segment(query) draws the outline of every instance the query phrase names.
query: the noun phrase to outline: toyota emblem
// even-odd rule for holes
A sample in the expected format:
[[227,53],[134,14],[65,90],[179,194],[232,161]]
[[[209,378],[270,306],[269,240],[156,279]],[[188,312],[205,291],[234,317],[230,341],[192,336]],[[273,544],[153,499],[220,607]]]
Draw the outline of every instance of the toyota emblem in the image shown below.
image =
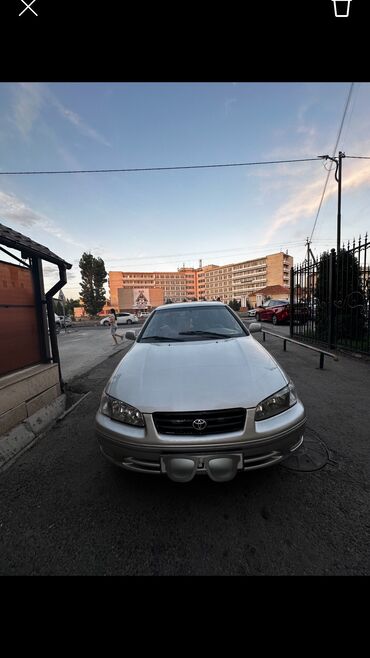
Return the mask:
[[194,429],[201,431],[207,428],[207,422],[203,419],[195,419],[192,424]]

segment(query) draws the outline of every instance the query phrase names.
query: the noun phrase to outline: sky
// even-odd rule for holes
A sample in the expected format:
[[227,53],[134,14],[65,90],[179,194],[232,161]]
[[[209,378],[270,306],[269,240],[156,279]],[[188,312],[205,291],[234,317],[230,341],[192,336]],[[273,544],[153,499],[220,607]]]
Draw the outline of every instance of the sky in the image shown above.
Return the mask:
[[[0,83],[0,221],[45,246],[73,265],[63,291],[67,297],[79,298],[80,280],[79,259],[84,251],[104,260],[106,270],[141,271],[175,271],[181,266],[197,267],[201,258],[203,265],[235,263],[286,250],[298,264],[305,258],[307,237],[311,237],[314,255],[336,246],[337,203],[338,187],[332,171],[314,231],[314,225],[330,162],[316,158],[323,154],[333,155],[350,89],[351,82],[223,83]],[[370,231],[370,161],[347,157],[343,160],[342,187],[342,241],[351,240]],[[337,148],[349,156],[370,156],[370,83],[356,83],[353,88]],[[2,175],[1,172],[82,169],[168,167],[300,159],[315,158],[308,162],[187,170],[45,175]],[[58,280],[57,268],[49,263],[44,266],[46,290]],[[9,260],[1,251],[0,259]]]

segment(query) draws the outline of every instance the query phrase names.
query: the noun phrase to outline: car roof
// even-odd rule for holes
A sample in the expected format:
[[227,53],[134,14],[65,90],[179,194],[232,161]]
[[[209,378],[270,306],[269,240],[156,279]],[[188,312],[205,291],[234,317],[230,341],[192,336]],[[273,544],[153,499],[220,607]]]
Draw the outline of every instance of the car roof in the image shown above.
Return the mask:
[[171,308],[190,308],[188,307],[198,308],[201,306],[218,306],[222,305],[223,306],[228,306],[222,302],[219,302],[215,301],[213,302],[187,302],[177,303],[165,304],[157,307],[156,310],[166,309]]

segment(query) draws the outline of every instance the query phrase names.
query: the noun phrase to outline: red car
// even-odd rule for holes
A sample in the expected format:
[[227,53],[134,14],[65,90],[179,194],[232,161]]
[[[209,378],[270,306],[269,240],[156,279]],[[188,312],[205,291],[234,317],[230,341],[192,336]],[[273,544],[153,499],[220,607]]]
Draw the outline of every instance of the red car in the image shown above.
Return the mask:
[[281,322],[288,322],[290,318],[290,310],[288,301],[280,300],[275,300],[271,299],[264,305],[256,308],[255,321],[271,321],[275,325]]
[[[288,301],[280,300],[274,300],[270,299],[264,306],[256,307],[255,321],[271,321],[275,326],[279,323],[288,322],[290,321],[290,304]],[[309,308],[303,303],[299,302],[294,304],[294,322],[305,323],[309,318]]]

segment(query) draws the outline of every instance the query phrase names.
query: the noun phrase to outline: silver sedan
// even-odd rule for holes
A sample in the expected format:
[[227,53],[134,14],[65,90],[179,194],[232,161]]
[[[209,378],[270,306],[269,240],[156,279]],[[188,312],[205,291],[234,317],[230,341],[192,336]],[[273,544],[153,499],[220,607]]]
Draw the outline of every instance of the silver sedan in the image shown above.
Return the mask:
[[157,308],[138,334],[127,332],[126,337],[135,341],[130,351],[124,356],[105,387],[96,417],[96,433],[103,455],[121,468],[148,473],[165,473],[174,481],[187,482],[197,474],[207,474],[214,481],[230,481],[238,472],[261,468],[276,464],[292,454],[302,443],[306,417],[304,407],[298,397],[293,383],[276,361],[251,334],[262,329],[260,324],[252,323],[248,330],[231,308],[219,302],[168,304]]

